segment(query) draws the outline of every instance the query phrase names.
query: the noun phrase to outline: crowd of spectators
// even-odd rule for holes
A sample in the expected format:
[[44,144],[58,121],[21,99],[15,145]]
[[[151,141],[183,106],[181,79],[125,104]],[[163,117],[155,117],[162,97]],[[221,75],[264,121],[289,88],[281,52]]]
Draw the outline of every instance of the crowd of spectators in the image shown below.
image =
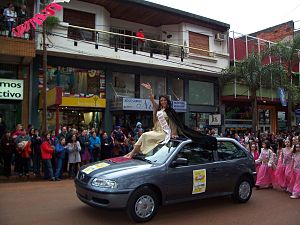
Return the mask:
[[9,179],[12,175],[17,174],[20,178],[25,177],[30,178],[31,176],[38,177],[42,176],[46,179],[54,181],[58,181],[67,176],[74,179],[80,166],[93,162],[106,159],[125,155],[132,150],[134,144],[144,131],[140,122],[138,122],[135,128],[130,132],[126,131],[119,126],[115,126],[114,130],[109,133],[102,129],[93,128],[89,129],[84,128],[80,131],[72,127],[62,126],[57,136],[54,131],[50,131],[41,136],[39,130],[29,126],[27,130],[20,124],[17,125],[15,131],[10,132],[6,130],[2,132],[1,145],[0,144],[1,160],[0,162],[3,166],[3,175]]

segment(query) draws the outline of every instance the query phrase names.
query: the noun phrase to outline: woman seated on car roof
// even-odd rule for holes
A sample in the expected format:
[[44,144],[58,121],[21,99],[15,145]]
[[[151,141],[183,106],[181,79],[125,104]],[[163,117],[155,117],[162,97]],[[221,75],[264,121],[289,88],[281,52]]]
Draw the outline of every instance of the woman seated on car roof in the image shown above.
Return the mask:
[[184,135],[196,142],[202,145],[204,148],[212,150],[217,148],[217,141],[215,137],[209,136],[193,130],[185,126],[181,121],[175,111],[171,106],[171,102],[167,96],[163,95],[159,97],[159,104],[156,103],[154,97],[150,83],[142,83],[142,86],[149,90],[150,98],[153,105],[153,122],[154,126],[152,131],[147,132],[143,133],[135,144],[134,149],[124,157],[131,158],[139,153],[146,154],[149,152],[159,144],[163,144],[168,142],[172,138],[177,138],[179,133]]

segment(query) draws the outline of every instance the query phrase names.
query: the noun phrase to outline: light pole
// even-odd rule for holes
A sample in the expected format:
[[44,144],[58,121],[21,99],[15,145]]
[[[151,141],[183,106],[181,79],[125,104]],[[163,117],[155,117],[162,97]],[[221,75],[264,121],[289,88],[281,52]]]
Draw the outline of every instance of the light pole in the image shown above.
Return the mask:
[[[42,117],[42,129],[45,133],[48,131],[47,122],[47,55],[46,36],[46,24],[43,24],[43,36],[42,34],[43,40],[43,58],[42,62],[43,70],[43,83],[42,100],[43,104]],[[44,5],[46,5],[46,0],[44,0]]]

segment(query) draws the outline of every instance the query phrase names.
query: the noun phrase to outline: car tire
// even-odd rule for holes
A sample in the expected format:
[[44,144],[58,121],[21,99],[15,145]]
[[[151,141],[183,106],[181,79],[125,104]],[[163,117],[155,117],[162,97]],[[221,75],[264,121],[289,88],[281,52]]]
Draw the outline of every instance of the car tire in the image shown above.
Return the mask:
[[157,193],[152,190],[151,188],[147,187],[143,187],[138,189],[131,195],[127,204],[127,213],[131,220],[138,223],[150,221],[156,214],[159,207],[159,199]]
[[243,178],[240,178],[235,187],[234,192],[232,195],[232,197],[235,202],[242,203],[246,203],[250,198],[252,194],[252,183],[249,178],[245,177],[241,177]]

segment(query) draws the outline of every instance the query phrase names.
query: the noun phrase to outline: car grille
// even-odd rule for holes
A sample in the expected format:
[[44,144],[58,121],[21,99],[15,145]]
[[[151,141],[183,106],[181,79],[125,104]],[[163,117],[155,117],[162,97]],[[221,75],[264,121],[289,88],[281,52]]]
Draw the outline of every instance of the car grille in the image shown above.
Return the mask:
[[77,179],[81,182],[86,184],[87,183],[88,183],[91,178],[91,177],[84,173],[80,171],[78,173]]

